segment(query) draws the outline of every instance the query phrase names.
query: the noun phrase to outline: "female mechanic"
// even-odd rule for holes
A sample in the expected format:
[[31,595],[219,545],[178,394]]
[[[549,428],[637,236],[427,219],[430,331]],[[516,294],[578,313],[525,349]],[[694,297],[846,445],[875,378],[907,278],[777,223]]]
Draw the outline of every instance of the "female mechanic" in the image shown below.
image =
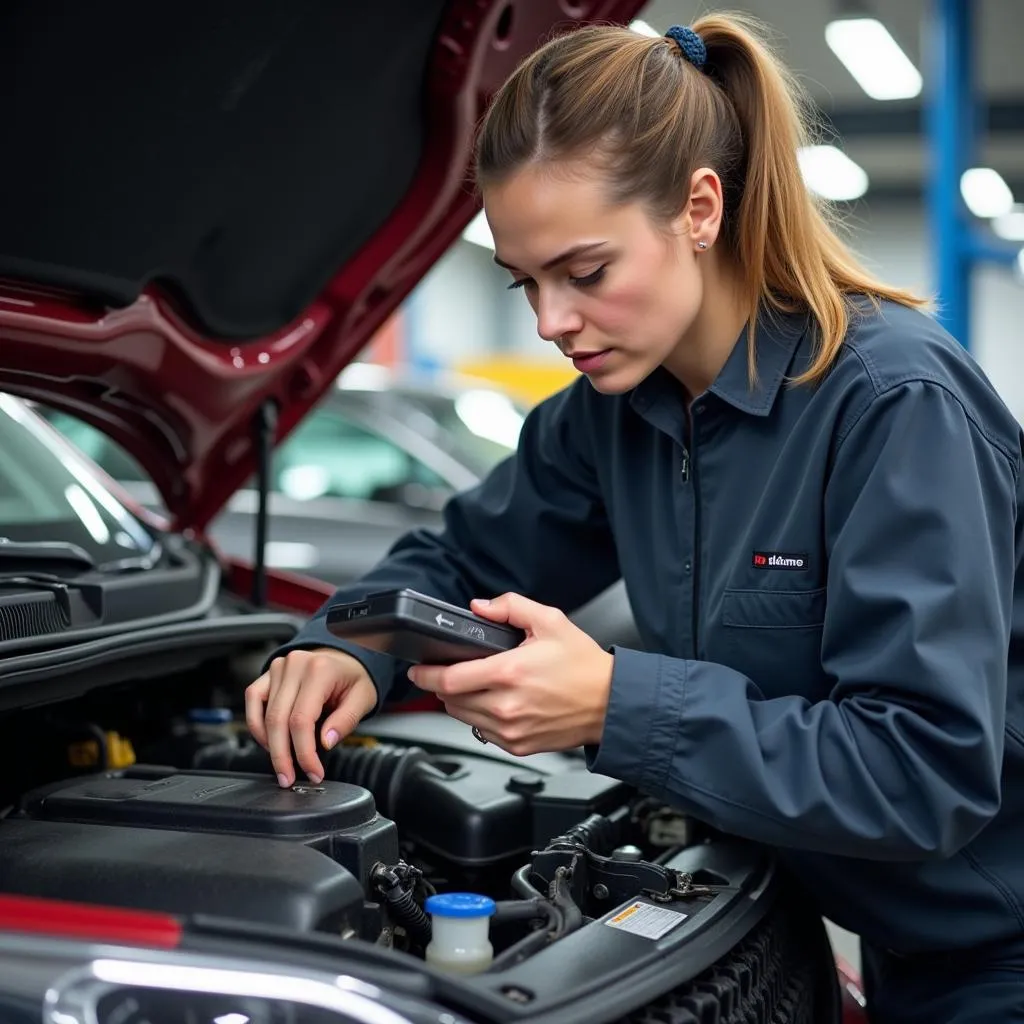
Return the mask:
[[[791,79],[749,26],[732,18],[709,16],[656,40],[613,26],[584,29],[549,42],[517,69],[490,106],[478,140],[477,177],[500,263],[536,312],[539,334],[574,362],[582,377],[529,415],[516,456],[446,507],[444,532],[410,534],[364,579],[331,600],[360,600],[369,591],[408,586],[527,630],[528,640],[514,651],[454,667],[418,666],[407,675],[485,740],[517,754],[584,746],[591,770],[627,781],[724,831],[774,846],[830,919],[861,935],[873,1020],[905,1024],[1024,1021],[1024,498],[1021,430],[976,365],[910,295],[873,279],[848,252],[803,184],[796,153],[806,137]],[[248,724],[287,787],[297,766],[320,781],[314,724],[328,710],[319,738],[328,749],[387,697],[409,668],[333,639],[319,612],[246,691]],[[647,650],[603,649],[565,617],[622,576]]]

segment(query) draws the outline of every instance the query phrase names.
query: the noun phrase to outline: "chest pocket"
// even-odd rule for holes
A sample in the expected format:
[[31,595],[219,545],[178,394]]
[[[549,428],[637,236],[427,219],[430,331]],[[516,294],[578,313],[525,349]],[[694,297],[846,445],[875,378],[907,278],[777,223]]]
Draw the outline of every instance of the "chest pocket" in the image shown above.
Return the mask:
[[708,637],[708,654],[711,660],[728,665],[750,678],[765,698],[787,695],[800,695],[812,700],[822,699],[830,688],[821,664],[821,644],[826,605],[826,590],[822,588],[808,591],[782,591],[737,589],[724,591],[719,620],[710,629]]
[[722,625],[728,627],[779,630],[820,628],[824,622],[826,602],[826,588],[804,591],[728,590],[723,594],[722,613]]

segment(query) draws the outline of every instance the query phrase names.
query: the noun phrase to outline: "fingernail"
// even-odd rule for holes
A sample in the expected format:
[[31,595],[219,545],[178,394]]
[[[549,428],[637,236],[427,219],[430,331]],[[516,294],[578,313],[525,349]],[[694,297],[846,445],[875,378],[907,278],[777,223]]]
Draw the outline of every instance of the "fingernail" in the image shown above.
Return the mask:
[[477,604],[487,606],[491,603],[490,599],[483,598],[475,599]]
[[339,738],[337,731],[332,729],[328,731],[325,737],[325,745],[327,749],[331,749],[338,742]]
[[289,785],[289,781],[288,777],[282,773],[278,773],[277,778],[279,785],[283,788],[287,788]]
[[407,676],[414,684],[416,681],[416,668],[410,668],[407,672]]
[[308,775],[309,781],[315,785],[319,785],[323,781],[321,776],[314,773]]

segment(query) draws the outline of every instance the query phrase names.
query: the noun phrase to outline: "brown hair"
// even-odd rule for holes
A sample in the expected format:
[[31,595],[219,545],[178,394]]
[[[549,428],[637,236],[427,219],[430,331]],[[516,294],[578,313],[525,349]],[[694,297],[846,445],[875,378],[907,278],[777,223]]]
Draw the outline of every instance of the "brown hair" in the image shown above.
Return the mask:
[[752,381],[756,375],[753,327],[762,309],[809,310],[817,324],[817,344],[812,366],[793,383],[821,380],[838,355],[858,298],[889,299],[908,306],[926,306],[924,299],[874,280],[839,238],[834,213],[805,187],[796,152],[812,138],[808,106],[798,85],[764,41],[756,23],[742,16],[708,15],[692,25],[707,51],[703,70],[688,60],[673,39],[648,37],[617,26],[589,27],[552,39],[522,63],[494,97],[478,136],[476,172],[480,186],[502,179],[529,163],[569,160],[583,155],[606,170],[613,201],[643,200],[657,220],[676,217],[697,167],[712,167],[722,179],[725,213],[721,235],[749,288],[749,364]]

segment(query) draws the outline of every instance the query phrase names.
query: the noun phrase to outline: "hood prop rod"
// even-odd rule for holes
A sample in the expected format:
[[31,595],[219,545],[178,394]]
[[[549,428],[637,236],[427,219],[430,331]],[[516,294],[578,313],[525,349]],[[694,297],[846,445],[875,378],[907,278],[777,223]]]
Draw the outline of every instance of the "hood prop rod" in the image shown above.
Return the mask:
[[257,477],[258,499],[256,518],[254,564],[252,587],[252,603],[258,607],[265,607],[267,596],[266,565],[266,554],[268,523],[268,508],[273,449],[277,430],[277,408],[273,400],[268,400],[259,407],[255,422],[255,437],[257,452]]

